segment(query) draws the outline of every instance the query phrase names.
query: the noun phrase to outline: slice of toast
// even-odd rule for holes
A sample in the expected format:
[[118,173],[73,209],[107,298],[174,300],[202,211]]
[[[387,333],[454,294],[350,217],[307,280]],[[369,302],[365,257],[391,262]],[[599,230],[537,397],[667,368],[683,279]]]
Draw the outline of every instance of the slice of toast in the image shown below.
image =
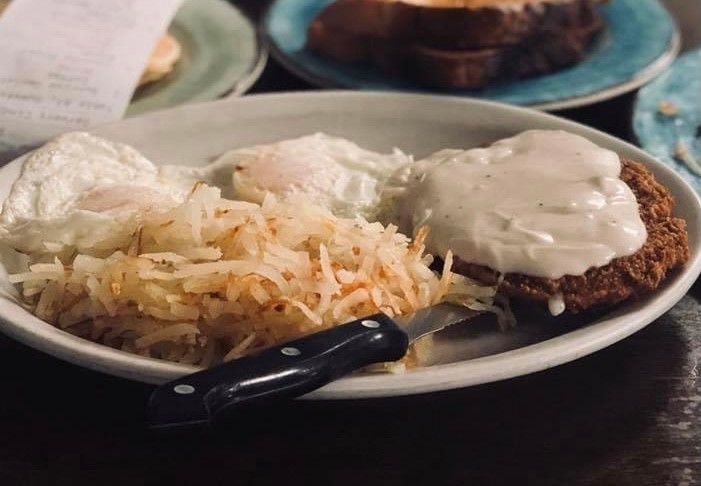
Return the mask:
[[[586,49],[590,41],[601,26],[597,22],[587,26],[556,33],[543,32],[519,44],[505,47],[467,50],[442,50],[414,44],[403,56],[391,56],[389,60],[375,59],[376,63],[390,72],[408,75],[427,86],[445,88],[479,88],[499,82],[544,74],[576,63],[586,55]],[[396,60],[401,60],[401,64],[397,65]]]
[[[576,63],[585,56],[588,44],[603,24],[595,7],[601,0],[423,0],[422,5],[386,0],[338,0],[318,16],[308,29],[307,49],[344,62],[357,63],[374,63],[390,74],[409,77],[427,86],[445,88],[480,88],[500,81],[542,74]],[[465,30],[460,38],[458,25],[467,25],[468,14],[476,15],[475,29],[485,32],[486,41],[478,47],[475,31]],[[417,26],[417,18],[434,19],[433,34],[427,34],[428,29],[410,29],[406,25]],[[498,10],[494,5],[482,8],[457,8],[446,4],[500,4]],[[522,23],[510,23],[509,18],[530,22],[529,32]],[[490,31],[481,21],[491,19],[495,27]],[[352,16],[342,23],[339,16],[343,11]],[[505,24],[497,28],[496,12]],[[413,23],[407,24],[408,11],[413,15]],[[453,11],[453,24],[449,18],[448,11]],[[440,5],[428,7],[430,1]],[[448,39],[459,40],[451,45]],[[418,3],[422,0],[404,0]],[[441,33],[440,25],[446,27]]]
[[323,33],[327,40],[334,31],[342,30],[349,35],[378,39],[391,39],[395,41],[409,41],[430,47],[453,49],[494,47],[517,44],[540,30],[552,31],[578,27],[590,24],[600,18],[596,7],[608,0],[337,0],[320,12],[309,27],[309,43],[314,46],[325,40],[317,37]]

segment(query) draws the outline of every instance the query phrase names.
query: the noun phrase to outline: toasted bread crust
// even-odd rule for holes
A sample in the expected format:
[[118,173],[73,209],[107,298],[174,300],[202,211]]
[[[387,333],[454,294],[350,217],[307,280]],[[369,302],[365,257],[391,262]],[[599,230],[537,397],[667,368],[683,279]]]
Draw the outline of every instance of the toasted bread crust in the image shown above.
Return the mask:
[[[321,12],[308,28],[307,49],[344,62],[376,64],[386,72],[410,78],[432,87],[449,88],[480,88],[496,82],[542,74],[576,63],[584,57],[589,43],[603,25],[596,8],[603,0],[542,0],[498,2],[501,6],[488,6],[481,8],[418,5],[386,0],[337,0]],[[519,8],[505,8],[513,2]]]
[[575,63],[584,57],[588,45],[600,26],[596,24],[583,29],[572,29],[565,32],[543,33],[515,46],[475,50],[447,50],[415,45],[408,49],[401,49],[384,58],[377,57],[382,50],[374,51],[374,62],[389,71],[412,76],[419,82],[428,86],[446,88],[480,88],[497,82],[543,74]]
[[600,17],[596,7],[600,4],[601,0],[573,0],[564,2],[538,2],[524,3],[521,9],[505,9],[494,6],[472,10],[451,8],[424,8],[418,11],[415,26],[418,42],[429,47],[457,49],[496,47],[515,45],[533,37],[536,33],[549,31],[564,32],[594,23],[600,24]]
[[[587,46],[600,27],[598,22],[583,28],[559,32],[543,32],[521,44],[507,47],[466,50],[454,50],[438,49],[418,44],[406,44],[390,42],[379,42],[375,39],[359,37],[342,30],[333,33],[335,42],[314,44],[325,35],[310,35],[309,47],[330,57],[349,63],[371,62],[391,74],[409,77],[426,86],[445,88],[480,88],[496,82],[543,74],[575,63],[585,56]],[[319,23],[310,27],[310,34],[318,29],[325,29]]]
[[547,31],[564,31],[601,21],[596,7],[607,0],[565,0],[493,1],[476,8],[465,6],[446,6],[445,2],[433,4],[413,4],[400,1],[374,0],[337,0],[319,13],[310,26],[308,44],[313,49],[323,43],[334,42],[334,33],[340,29],[348,35],[371,38],[376,41],[389,39],[397,43],[412,43],[434,48],[463,49],[498,47],[516,44],[538,32]]
[[[557,279],[550,279],[511,273],[504,274],[498,290],[514,299],[537,303],[545,307],[550,297],[558,294],[562,296],[568,312],[575,313],[588,309],[611,306],[627,298],[640,296],[656,289],[672,270],[685,264],[690,257],[685,220],[671,216],[674,200],[669,191],[655,180],[653,175],[643,165],[626,159],[622,164],[621,179],[628,184],[637,199],[641,217],[647,229],[648,237],[642,248],[632,255],[615,259],[605,266],[590,269],[581,276],[567,276]],[[453,270],[491,285],[499,283],[499,274],[492,269],[456,258]]]

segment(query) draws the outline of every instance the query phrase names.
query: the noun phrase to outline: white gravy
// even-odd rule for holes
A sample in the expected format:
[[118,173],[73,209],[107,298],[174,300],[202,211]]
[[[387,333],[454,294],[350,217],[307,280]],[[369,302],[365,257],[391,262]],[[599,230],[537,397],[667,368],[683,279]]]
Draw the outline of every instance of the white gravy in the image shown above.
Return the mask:
[[[485,265],[504,273],[510,272],[555,279],[567,275],[580,275],[592,267],[603,266],[615,258],[629,255],[640,249],[648,236],[640,218],[636,200],[630,189],[620,178],[620,162],[616,153],[599,147],[582,137],[562,131],[531,130],[497,142],[486,149],[458,150],[443,150],[415,164],[409,174],[399,207],[400,226],[414,230],[425,224],[430,228],[428,250],[439,256],[450,250],[464,261]],[[559,302],[552,302],[553,310],[559,311]]]

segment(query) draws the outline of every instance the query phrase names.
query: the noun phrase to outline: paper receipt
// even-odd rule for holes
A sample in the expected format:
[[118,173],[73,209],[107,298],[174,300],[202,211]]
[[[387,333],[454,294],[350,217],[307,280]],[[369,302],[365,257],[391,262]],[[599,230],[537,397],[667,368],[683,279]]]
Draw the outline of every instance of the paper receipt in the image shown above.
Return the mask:
[[165,32],[182,0],[13,0],[0,17],[0,152],[38,144],[59,133],[72,130],[84,130],[96,125],[122,118],[158,38]]

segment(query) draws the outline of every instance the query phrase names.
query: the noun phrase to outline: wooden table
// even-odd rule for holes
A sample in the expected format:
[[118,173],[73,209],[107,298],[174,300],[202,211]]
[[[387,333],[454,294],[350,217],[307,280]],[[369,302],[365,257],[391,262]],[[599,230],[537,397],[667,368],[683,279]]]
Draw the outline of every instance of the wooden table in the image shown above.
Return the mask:
[[[159,435],[144,429],[144,404],[153,387],[92,372],[57,360],[0,336],[0,485],[77,485],[208,484],[323,484],[364,486],[382,484],[460,485],[663,485],[688,486],[701,484],[701,386],[697,375],[701,345],[700,283],[665,316],[629,338],[595,354],[545,372],[466,389],[400,398],[334,402],[294,401],[248,412],[226,428],[201,434]],[[633,94],[583,108],[558,113],[630,140],[629,119]],[[686,48],[700,43],[701,4],[694,0],[667,1],[681,24]],[[311,88],[271,61],[253,92]],[[242,3],[254,16],[260,14],[267,2],[252,0]]]

